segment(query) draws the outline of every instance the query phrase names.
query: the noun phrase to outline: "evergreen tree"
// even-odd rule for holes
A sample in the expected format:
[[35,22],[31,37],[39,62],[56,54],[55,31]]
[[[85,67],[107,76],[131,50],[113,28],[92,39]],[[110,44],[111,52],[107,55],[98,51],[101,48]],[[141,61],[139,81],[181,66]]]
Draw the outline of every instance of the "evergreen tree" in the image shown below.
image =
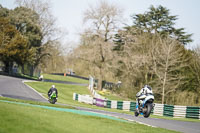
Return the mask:
[[12,64],[14,61],[21,65],[22,64],[23,64],[26,62],[31,62],[32,60],[31,56],[32,57],[35,51],[31,49],[29,49],[27,40],[21,35],[19,31],[16,30],[15,26],[14,26],[10,24],[8,19],[3,17],[0,17],[0,55],[0,60],[4,62],[6,70],[6,72],[9,72],[9,70],[12,66]]
[[170,10],[160,5],[156,8],[153,6],[151,6],[149,11],[144,13],[145,14],[137,14],[132,16],[133,20],[134,20],[133,23],[134,23],[132,27],[134,27],[142,30],[145,32],[154,33],[158,33],[165,37],[169,35],[171,37],[176,39],[185,45],[188,43],[192,42],[191,35],[192,37],[192,34],[188,34],[185,32],[183,31],[186,29],[182,28],[178,28],[178,29],[174,27],[175,25],[175,21],[177,20],[177,16],[170,15]]
[[[31,75],[33,75],[33,65],[34,67],[36,63],[38,58],[40,58],[42,50],[42,39],[43,37],[41,32],[41,28],[39,24],[39,16],[37,13],[30,9],[25,7],[18,7],[11,11],[9,17],[11,20],[11,24],[13,24],[20,33],[26,38],[28,42],[28,46],[30,51],[34,51],[35,53],[32,58],[33,59],[35,59],[31,62],[29,62],[29,69],[31,69],[30,74]],[[20,64],[22,67],[22,74],[24,71],[24,64]]]

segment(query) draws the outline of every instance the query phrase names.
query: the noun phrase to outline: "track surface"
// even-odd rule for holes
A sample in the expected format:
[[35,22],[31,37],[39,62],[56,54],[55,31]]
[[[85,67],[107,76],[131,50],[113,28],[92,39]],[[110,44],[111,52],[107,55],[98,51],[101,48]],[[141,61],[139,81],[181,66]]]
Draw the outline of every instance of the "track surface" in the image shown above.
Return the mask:
[[45,99],[34,90],[25,85],[22,81],[25,79],[23,79],[10,77],[8,76],[4,76],[0,75],[0,95],[4,97],[14,98],[18,99],[29,100],[39,101],[43,102],[47,102],[47,100]]
[[[190,133],[200,133],[200,123],[198,122],[188,122],[172,120],[159,119],[153,118],[135,117],[132,115],[125,114],[106,111],[94,109],[85,108],[81,107],[74,107],[80,110],[88,111],[98,113],[104,114],[117,117],[119,118],[128,119],[126,120],[134,121],[148,125],[149,125],[157,127],[164,128],[181,132]],[[36,101],[47,102],[47,100],[40,95],[35,91],[24,84],[22,83],[23,79],[16,78],[5,76],[1,76],[0,74],[0,95],[6,97],[21,99],[26,100],[32,100]]]

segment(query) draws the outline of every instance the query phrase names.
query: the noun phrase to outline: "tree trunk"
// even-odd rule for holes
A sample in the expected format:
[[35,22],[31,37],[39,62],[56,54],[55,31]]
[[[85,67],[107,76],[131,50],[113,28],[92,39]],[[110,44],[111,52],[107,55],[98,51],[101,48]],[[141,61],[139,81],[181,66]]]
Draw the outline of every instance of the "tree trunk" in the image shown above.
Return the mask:
[[167,57],[165,66],[165,70],[163,82],[163,86],[162,99],[162,104],[164,104],[164,99],[165,101],[164,97],[165,99],[165,86],[167,78],[167,74],[168,68],[169,58],[171,47],[169,46],[167,54]]
[[30,65],[30,76],[33,76],[34,72],[34,66],[32,65]]
[[99,70],[100,68],[100,75],[98,81],[98,90],[102,90],[102,83],[103,77],[102,68],[100,66]]
[[13,74],[13,68],[12,70],[13,64],[13,62],[9,62],[9,74]]
[[6,62],[8,61],[4,62],[5,66],[5,72],[9,74],[12,74],[12,70],[13,62],[8,62],[10,61]]
[[165,89],[166,77],[166,73],[165,71],[165,75],[162,88],[162,104],[164,104],[164,99],[165,101],[164,97],[165,99]]
[[24,73],[24,64],[20,65],[22,66],[22,70],[21,71],[23,75]]
[[9,73],[9,62],[4,62],[5,66],[5,72],[8,73]]

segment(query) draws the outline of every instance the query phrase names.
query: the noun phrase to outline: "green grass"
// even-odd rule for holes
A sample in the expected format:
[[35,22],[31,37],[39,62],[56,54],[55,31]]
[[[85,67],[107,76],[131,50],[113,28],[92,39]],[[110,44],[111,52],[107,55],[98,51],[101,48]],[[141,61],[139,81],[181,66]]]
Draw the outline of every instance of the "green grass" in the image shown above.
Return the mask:
[[122,101],[130,101],[130,99],[118,96],[119,95],[113,94],[112,93],[112,92],[108,90],[106,91],[99,91],[97,90],[96,92],[106,98],[111,100]]
[[[58,90],[58,102],[60,103],[72,105],[84,107],[90,108],[103,110],[108,111],[123,113],[125,113],[125,112],[125,111],[115,109],[105,108],[99,107],[95,105],[91,105],[83,103],[78,102],[73,100],[73,93],[77,93],[83,95],[91,95],[88,88],[83,86],[72,85],[56,83],[42,82],[26,82],[25,84],[29,85],[30,86],[36,90],[40,93],[45,97],[48,98],[47,93],[52,84],[56,84],[55,85]],[[133,112],[127,112],[126,113],[133,114]]]
[[123,122],[94,116],[90,116],[82,115],[66,112],[51,110],[36,107],[21,105],[10,103],[6,103],[0,102],[0,107],[1,105],[0,112],[0,132],[5,133],[56,133],[54,132],[61,133],[107,133],[105,132],[114,133],[138,133],[136,132],[144,133],[148,132],[158,133],[162,132],[163,133],[171,133],[176,131],[165,130],[167,129],[156,128],[150,127],[143,125],[135,123]]
[[89,84],[89,81],[87,80],[77,78],[68,76],[64,76],[63,74],[63,76],[59,75],[43,74],[41,75],[45,76],[42,78],[46,79],[55,80],[66,81],[78,83]]
[[49,106],[61,108],[75,109],[75,108],[69,105],[70,106],[66,105],[55,104],[51,104],[48,102],[44,102],[34,101],[26,100],[16,99],[4,97],[0,97],[0,100],[4,100],[14,102],[27,103],[35,105],[47,106],[51,105]]
[[56,87],[58,91],[58,102],[66,104],[75,104],[78,102],[73,100],[73,93],[86,94],[90,95],[90,93],[88,89],[86,88],[88,87],[82,86],[73,85],[63,84],[56,83],[44,82],[26,82],[26,84],[30,86],[39,92],[45,97],[48,98],[47,93],[50,88],[51,88],[51,87],[53,83]]
[[31,76],[20,73],[18,73],[17,76],[21,76],[21,77],[30,79],[37,80],[39,78],[35,76]]

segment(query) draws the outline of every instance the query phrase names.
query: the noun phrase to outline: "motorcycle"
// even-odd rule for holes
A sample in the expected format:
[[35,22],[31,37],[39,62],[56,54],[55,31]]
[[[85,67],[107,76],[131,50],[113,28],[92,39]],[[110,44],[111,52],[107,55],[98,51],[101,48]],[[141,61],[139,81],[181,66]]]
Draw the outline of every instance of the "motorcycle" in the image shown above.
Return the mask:
[[56,101],[57,103],[57,99],[56,92],[54,90],[50,96],[49,95],[49,100],[48,101],[53,104],[55,104]]
[[144,96],[144,99],[138,99],[138,105],[136,105],[135,115],[136,117],[140,114],[144,116],[146,118],[148,118],[149,117],[151,112],[155,105],[153,102],[154,102],[154,98],[153,94],[148,94]]

